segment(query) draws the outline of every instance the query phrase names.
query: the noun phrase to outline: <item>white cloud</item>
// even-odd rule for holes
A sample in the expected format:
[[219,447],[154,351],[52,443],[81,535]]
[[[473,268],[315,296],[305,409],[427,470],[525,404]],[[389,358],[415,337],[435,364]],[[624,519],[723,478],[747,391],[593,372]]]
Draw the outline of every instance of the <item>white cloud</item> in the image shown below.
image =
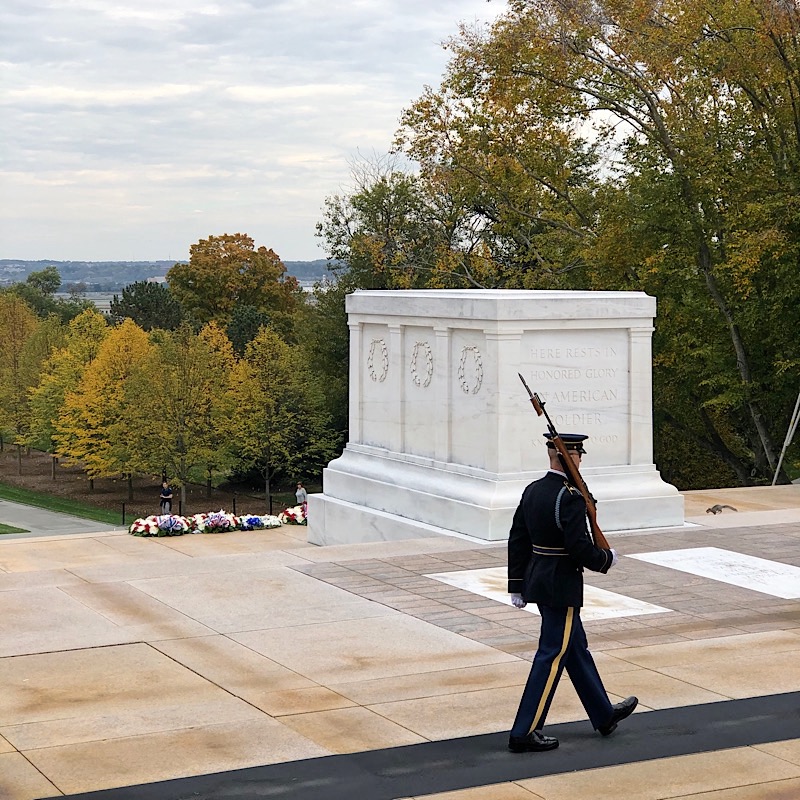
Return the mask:
[[250,102],[267,103],[281,101],[285,102],[294,100],[314,98],[325,98],[349,96],[356,96],[364,93],[364,87],[356,84],[332,84],[319,83],[315,84],[275,86],[256,85],[227,87],[225,91],[230,97],[243,102]]
[[288,260],[323,257],[313,233],[325,198],[349,183],[350,163],[361,153],[386,153],[403,109],[421,93],[424,84],[437,85],[446,63],[440,41],[456,33],[459,20],[488,19],[505,8],[501,2],[480,0],[236,0],[224,3],[169,0],[6,0],[0,12],[0,43],[4,57],[0,128],[4,143],[0,235],[4,245],[1,257],[71,259],[181,258],[192,243],[211,234],[243,230]]
[[164,84],[152,86],[121,86],[114,88],[78,88],[71,86],[30,86],[20,89],[12,89],[0,97],[0,102],[7,105],[19,105],[26,103],[33,107],[39,104],[51,105],[58,104],[77,106],[96,105],[114,106],[147,103],[158,100],[184,97],[198,92],[197,87],[185,85]]

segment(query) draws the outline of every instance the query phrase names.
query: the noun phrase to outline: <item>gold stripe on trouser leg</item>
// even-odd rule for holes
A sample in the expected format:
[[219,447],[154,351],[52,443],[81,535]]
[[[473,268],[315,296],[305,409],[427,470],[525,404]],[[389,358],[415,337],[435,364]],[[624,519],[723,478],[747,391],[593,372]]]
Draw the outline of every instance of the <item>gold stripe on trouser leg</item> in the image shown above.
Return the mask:
[[568,607],[566,617],[562,645],[559,653],[551,666],[550,673],[543,692],[532,724],[528,733],[536,729],[551,691],[570,640],[571,631],[573,620],[574,608]]

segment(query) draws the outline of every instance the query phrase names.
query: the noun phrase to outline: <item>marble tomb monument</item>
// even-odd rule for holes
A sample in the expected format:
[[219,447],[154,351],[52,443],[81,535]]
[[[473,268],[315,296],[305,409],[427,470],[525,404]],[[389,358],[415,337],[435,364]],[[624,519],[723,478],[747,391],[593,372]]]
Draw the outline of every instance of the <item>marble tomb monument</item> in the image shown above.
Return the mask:
[[461,534],[491,541],[505,540],[523,488],[546,470],[545,421],[534,412],[518,372],[544,401],[551,419],[561,432],[578,432],[590,435],[581,471],[597,503],[598,522],[605,532],[684,525],[683,498],[674,487],[663,481],[653,462],[651,341],[657,301],[644,293],[518,290],[359,290],[346,298],[350,337],[349,440],[343,453],[323,471],[323,493],[309,495],[308,540],[319,545]]

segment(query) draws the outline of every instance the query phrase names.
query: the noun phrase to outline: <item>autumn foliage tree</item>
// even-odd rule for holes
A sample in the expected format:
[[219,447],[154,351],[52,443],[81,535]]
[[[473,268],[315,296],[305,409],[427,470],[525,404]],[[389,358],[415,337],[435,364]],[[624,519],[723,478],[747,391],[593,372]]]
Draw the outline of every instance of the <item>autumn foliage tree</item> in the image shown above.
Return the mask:
[[279,474],[286,480],[308,474],[317,475],[328,461],[334,457],[337,440],[324,405],[323,398],[316,384],[308,379],[306,370],[296,357],[294,351],[278,334],[267,328],[262,328],[256,337],[248,344],[245,355],[235,369],[228,400],[236,411],[230,415],[230,436],[239,454],[242,467],[258,469],[264,481],[265,497],[269,498],[272,480]]
[[72,320],[67,327],[62,345],[54,349],[42,366],[38,384],[30,390],[30,424],[26,441],[32,446],[53,453],[56,424],[67,394],[76,390],[87,366],[94,360],[109,329],[103,315],[94,310],[86,310]]
[[[460,234],[451,240],[455,263],[467,249],[483,255],[482,272],[469,271],[474,285],[515,288],[636,289],[655,295],[660,303],[654,342],[656,453],[680,488],[771,480],[796,395],[800,349],[797,344],[800,238],[797,193],[800,177],[800,8],[777,0],[599,0],[510,0],[507,10],[490,29],[465,28],[449,44],[451,59],[439,88],[429,89],[404,113],[396,146],[420,165],[413,187],[417,196],[455,203]],[[335,208],[339,234],[359,233],[361,217],[340,213],[380,198],[383,187],[375,182]],[[365,264],[358,235],[337,254],[342,261]],[[406,268],[429,269],[406,247]],[[706,457],[703,465],[685,457],[700,450]]]
[[181,502],[186,503],[186,486],[195,470],[199,469],[209,476],[216,470],[224,471],[236,458],[231,452],[229,439],[224,433],[227,416],[223,398],[228,391],[234,360],[232,347],[224,333],[213,323],[209,323],[196,335],[187,324],[174,331],[158,331],[152,337],[150,356],[129,379],[129,394],[139,399],[132,411],[132,441],[138,462],[148,471],[158,473],[164,468],[181,490]]
[[271,326],[287,338],[291,338],[293,324],[292,317],[303,296],[297,281],[286,274],[284,265],[274,251],[263,246],[256,248],[253,239],[245,234],[238,233],[212,236],[191,246],[189,263],[177,263],[168,271],[167,280],[171,291],[186,312],[200,325],[213,320],[224,326],[238,306],[248,306],[269,316]]
[[[115,300],[110,320],[92,308],[79,313],[65,326],[57,314],[38,313],[14,291],[0,291],[0,432],[11,435],[21,454],[24,445],[49,452],[65,466],[79,465],[90,478],[125,476],[131,500],[134,473],[159,474],[164,470],[180,490],[185,505],[187,484],[204,480],[209,494],[213,484],[254,467],[264,476],[268,496],[272,479],[298,476],[312,481],[335,452],[342,433],[333,429],[327,410],[324,380],[312,380],[305,365],[309,352],[296,343],[303,322],[312,322],[303,293],[272,251],[255,247],[248,236],[213,237],[192,248],[192,264],[172,274],[192,309],[192,319],[177,326],[179,307],[169,291],[155,284],[136,283]],[[25,290],[48,298],[60,282],[56,270],[46,270],[27,281]],[[198,320],[213,316],[219,318],[201,325]],[[231,330],[237,350],[225,331]]]
[[29,426],[28,404],[29,400],[28,393],[34,383],[34,379],[27,355],[30,340],[40,323],[33,311],[25,302],[13,294],[0,294],[0,431],[10,431],[18,450],[19,468],[21,472],[21,447],[24,443]]
[[153,348],[146,333],[130,320],[110,330],[101,344],[96,356],[86,368],[76,389],[67,393],[55,427],[56,454],[70,463],[79,462],[91,478],[123,474],[128,477],[129,495],[132,499],[131,474],[145,467],[137,440],[138,409],[152,389],[133,379],[152,358]]

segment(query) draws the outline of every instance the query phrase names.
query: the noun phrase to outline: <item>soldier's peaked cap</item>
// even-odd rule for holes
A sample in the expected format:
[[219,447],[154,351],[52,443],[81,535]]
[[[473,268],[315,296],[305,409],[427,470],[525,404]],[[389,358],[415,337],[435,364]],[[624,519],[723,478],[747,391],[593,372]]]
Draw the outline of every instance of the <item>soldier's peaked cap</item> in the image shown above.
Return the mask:
[[[587,434],[561,433],[559,435],[567,450],[574,450],[582,454],[587,452],[583,446],[583,442],[589,438]],[[554,449],[555,445],[552,441],[553,435],[545,432],[544,436],[547,440],[547,447]]]

